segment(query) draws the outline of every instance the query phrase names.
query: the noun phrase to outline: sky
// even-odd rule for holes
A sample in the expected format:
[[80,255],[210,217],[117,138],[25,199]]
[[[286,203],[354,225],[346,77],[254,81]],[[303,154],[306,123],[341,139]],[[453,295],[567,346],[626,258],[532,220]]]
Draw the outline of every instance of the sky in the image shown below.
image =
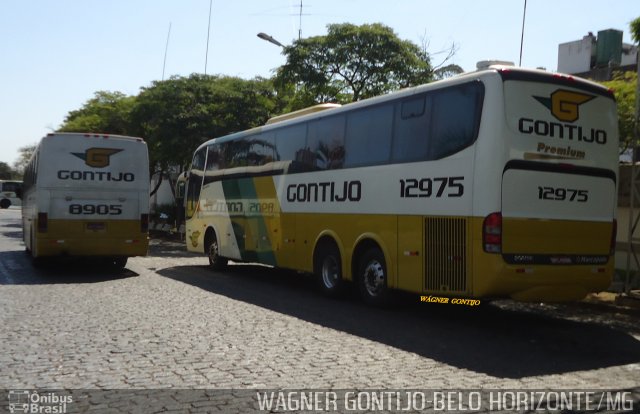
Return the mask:
[[[302,0],[302,13],[300,17],[300,0],[60,0],[0,0],[0,160],[11,165],[18,159],[18,148],[36,143],[45,135],[59,128],[70,111],[78,109],[98,91],[118,91],[133,96],[153,81],[198,73],[237,76],[248,79],[258,76],[270,77],[285,61],[280,48],[257,37],[258,32],[267,33],[285,45],[298,38],[324,35],[328,24],[346,22],[356,24],[382,23],[392,28],[400,38],[422,44],[426,39],[433,64],[439,64],[444,57],[441,52],[455,44],[457,50],[451,61],[467,71],[475,70],[476,62],[489,59],[519,62],[524,0]],[[580,39],[588,33],[612,28],[624,31],[623,42],[630,43],[629,22],[640,15],[640,0],[527,0],[522,67],[541,67],[556,71],[558,44]]]

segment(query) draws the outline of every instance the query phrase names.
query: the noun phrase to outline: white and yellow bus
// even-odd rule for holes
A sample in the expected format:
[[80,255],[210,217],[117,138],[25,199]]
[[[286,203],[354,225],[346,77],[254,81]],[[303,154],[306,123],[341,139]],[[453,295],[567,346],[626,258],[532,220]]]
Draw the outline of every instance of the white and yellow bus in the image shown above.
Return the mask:
[[54,256],[86,256],[107,258],[116,267],[125,267],[128,257],[146,255],[148,247],[149,178],[147,145],[142,139],[124,136],[70,133],[52,133],[41,139],[25,171],[22,213],[24,242],[27,249],[35,259]]
[[597,84],[570,76],[496,65],[488,69],[319,112],[278,119],[264,126],[208,141],[196,150],[189,175],[186,200],[186,237],[189,250],[208,254],[211,265],[218,268],[230,260],[257,262],[316,274],[323,290],[331,295],[340,292],[347,280],[355,283],[366,302],[385,302],[391,288],[420,294],[462,297],[507,297],[524,301],[559,301],[580,299],[590,292],[604,290],[613,278],[618,140],[615,100],[611,92]]

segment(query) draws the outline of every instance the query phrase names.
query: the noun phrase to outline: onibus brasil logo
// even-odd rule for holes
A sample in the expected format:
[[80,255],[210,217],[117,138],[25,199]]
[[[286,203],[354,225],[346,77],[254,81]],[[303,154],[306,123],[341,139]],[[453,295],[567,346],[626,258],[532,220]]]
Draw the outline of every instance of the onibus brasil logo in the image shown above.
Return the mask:
[[48,392],[40,393],[34,390],[10,390],[7,397],[8,403],[8,408],[10,413],[52,413],[61,414],[66,413],[69,406],[73,401],[73,396],[69,395],[61,395],[56,392]]

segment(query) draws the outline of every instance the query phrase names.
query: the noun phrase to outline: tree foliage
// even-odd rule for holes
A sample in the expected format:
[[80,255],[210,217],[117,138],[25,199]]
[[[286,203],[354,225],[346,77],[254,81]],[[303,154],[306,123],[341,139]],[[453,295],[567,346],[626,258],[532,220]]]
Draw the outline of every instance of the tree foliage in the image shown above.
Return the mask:
[[429,82],[434,78],[433,71],[428,54],[417,45],[409,41],[399,39],[392,29],[384,25],[377,23],[358,26],[351,24],[329,24],[327,36],[318,36],[298,40],[283,50],[288,60],[277,72],[276,80],[279,86],[296,86],[296,99],[302,103],[314,102],[343,102],[354,101],[379,95],[401,88]]
[[37,146],[37,144],[32,144],[19,148],[19,155],[18,159],[14,162],[13,167],[16,173],[22,176],[31,158],[31,157]]
[[194,151],[200,144],[208,139],[263,124],[271,116],[274,105],[274,92],[270,82],[262,79],[247,80],[231,77],[222,77],[194,74],[189,77],[173,77],[168,80],[155,82],[149,87],[143,88],[137,98],[131,113],[131,120],[135,128],[134,133],[145,138],[149,147],[151,165],[166,172],[169,166],[186,166],[190,162]]
[[635,106],[636,98],[636,91],[637,73],[633,72],[618,73],[612,81],[603,82],[603,85],[613,90],[616,99],[619,128],[620,145],[621,153],[632,146],[634,133]]
[[10,166],[6,163],[0,161],[0,179],[5,180],[9,180],[13,178],[14,173]]
[[276,107],[276,95],[272,82],[264,79],[245,80],[233,77],[194,74],[188,77],[173,77],[167,80],[153,82],[150,86],[142,88],[138,96],[128,96],[120,92],[99,91],[79,109],[69,113],[59,131],[64,132],[90,132],[138,136],[144,138],[149,148],[151,174],[160,173],[160,178],[172,167],[177,167],[181,170],[189,163],[195,148],[208,139],[263,124],[273,113]]
[[66,117],[64,122],[58,131],[65,132],[81,132],[104,133],[126,135],[131,129],[129,117],[135,101],[135,97],[128,96],[120,92],[97,91],[92,99],[88,100],[80,109],[72,111]]
[[[348,102],[384,94],[396,89],[417,85],[461,72],[459,67],[452,65],[433,68],[425,42],[421,47],[409,41],[399,39],[392,29],[381,24],[367,24],[360,26],[349,24],[329,24],[327,35],[298,40],[291,46],[283,48],[287,61],[274,78],[245,80],[235,77],[194,74],[187,77],[178,76],[143,87],[136,96],[128,96],[120,92],[99,91],[80,108],[69,113],[59,131],[68,132],[89,132],[138,136],[145,139],[149,149],[151,173],[163,174],[175,167],[180,171],[188,165],[195,149],[207,139],[262,125],[271,116],[322,102]],[[452,48],[443,63],[456,51]]]
[[630,22],[630,29],[632,37],[632,38],[636,43],[640,43],[640,17],[636,17],[633,21]]

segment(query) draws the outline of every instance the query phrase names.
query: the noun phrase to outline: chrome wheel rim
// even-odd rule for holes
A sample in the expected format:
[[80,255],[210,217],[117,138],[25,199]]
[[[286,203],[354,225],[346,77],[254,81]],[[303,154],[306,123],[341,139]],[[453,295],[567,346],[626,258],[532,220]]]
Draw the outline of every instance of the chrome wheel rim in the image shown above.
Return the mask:
[[364,284],[365,288],[370,296],[374,297],[380,295],[385,287],[385,280],[384,267],[378,260],[373,260],[369,262],[364,271]]
[[210,264],[211,264],[215,263],[218,257],[218,248],[217,241],[213,241],[210,246],[209,249],[209,253],[208,255]]
[[330,289],[335,288],[339,280],[339,266],[335,257],[331,256],[326,256],[323,261],[321,271],[323,283],[326,288]]

